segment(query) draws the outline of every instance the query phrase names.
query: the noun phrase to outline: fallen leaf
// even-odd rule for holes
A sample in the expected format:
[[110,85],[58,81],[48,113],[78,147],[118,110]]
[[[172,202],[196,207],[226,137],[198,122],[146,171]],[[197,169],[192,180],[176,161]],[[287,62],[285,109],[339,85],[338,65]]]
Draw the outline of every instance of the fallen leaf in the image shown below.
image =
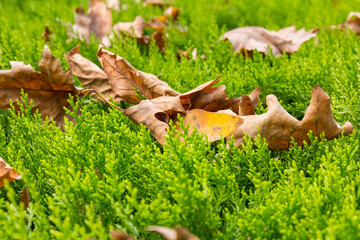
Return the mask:
[[281,29],[278,32],[274,31],[270,31],[264,28],[260,27],[243,27],[234,29],[227,32],[223,35],[222,39],[226,39],[229,40],[233,47],[233,52],[240,52],[246,55],[250,56],[255,49],[259,52],[265,53],[269,53],[270,49],[272,49],[272,53],[276,56],[281,56],[283,52],[291,53],[297,51],[301,44],[316,36],[316,30],[312,30],[308,32],[303,29],[297,31],[294,26],[292,26],[287,28]]
[[[205,134],[208,138],[208,140],[212,142],[217,141],[221,139],[221,137],[227,137],[231,133],[237,129],[244,121],[243,119],[238,116],[231,115],[227,113],[212,112],[208,112],[200,109],[194,109],[186,112],[183,118],[183,124],[185,127],[188,123],[190,127],[189,130],[189,134],[196,130],[200,132]],[[181,127],[177,124],[177,130],[181,131]]]
[[171,88],[166,82],[162,81],[155,76],[151,74],[140,71],[136,69],[125,59],[115,54],[104,49],[100,48],[97,55],[103,67],[103,71],[108,75],[109,82],[114,92],[115,92],[124,100],[129,103],[139,103],[141,100],[137,95],[133,88],[138,89],[139,93],[147,98],[145,99],[151,99],[156,98],[162,96],[176,96],[180,94]]
[[20,204],[21,202],[24,206],[25,211],[29,206],[30,202],[30,195],[27,187],[25,187],[22,191],[20,195]]
[[[107,99],[111,98],[114,102],[119,102],[123,99],[112,89],[106,73],[99,68],[96,64],[85,58],[80,54],[79,46],[75,46],[70,52],[65,55],[65,59],[67,60],[69,67],[72,73],[77,77],[84,87],[86,89],[95,89]],[[98,94],[90,93],[92,97],[102,102],[102,99],[98,97]]]
[[175,21],[177,21],[180,13],[180,9],[178,8],[171,7],[167,8],[164,12],[164,16],[166,16],[170,17]]
[[150,226],[146,228],[147,231],[151,231],[156,232],[163,236],[166,240],[198,240],[200,239],[196,236],[190,233],[187,229],[182,227],[176,228],[175,229],[159,226]]
[[21,177],[22,176],[18,175],[17,171],[13,169],[0,157],[0,188],[4,186],[4,181],[6,178],[8,182],[10,182],[21,179]]
[[311,101],[303,119],[300,121],[293,117],[283,108],[282,108],[275,95],[268,95],[266,99],[268,107],[268,111],[264,114],[260,115],[256,115],[240,116],[245,121],[238,129],[233,132],[236,146],[241,147],[245,143],[244,136],[248,135],[253,139],[256,137],[259,130],[261,137],[266,139],[270,150],[284,150],[290,148],[292,139],[292,137],[299,147],[300,146],[304,145],[304,141],[310,143],[308,136],[310,129],[317,138],[323,133],[325,134],[325,139],[330,140],[339,137],[344,133],[344,136],[348,135],[353,132],[353,127],[350,122],[346,122],[344,126],[340,127],[335,121],[332,114],[330,102],[330,97],[319,86],[315,86],[313,89]]
[[134,240],[136,239],[123,232],[115,230],[114,229],[111,233],[112,237],[113,240]]
[[70,70],[64,71],[61,66],[60,59],[53,56],[47,46],[45,45],[42,55],[42,57],[38,64],[39,72],[35,71],[30,65],[26,65],[22,62],[10,62],[11,66],[11,70],[0,70],[0,109],[6,109],[10,107],[10,100],[12,100],[17,111],[19,109],[16,100],[21,98],[21,88],[28,94],[28,98],[33,100],[34,107],[33,112],[38,109],[44,120],[47,116],[54,119],[58,126],[62,126],[64,122],[64,116],[68,116],[71,121],[71,118],[65,112],[64,107],[71,109],[69,102],[68,104],[69,95],[76,96],[81,95],[81,90],[74,86],[74,82]]
[[144,38],[144,29],[146,28],[147,24],[141,16],[137,16],[133,22],[120,22],[114,25],[114,31],[118,33],[126,33],[131,37],[133,37],[140,40]]
[[346,29],[348,28],[356,32],[359,36],[360,34],[360,12],[350,12],[347,18],[346,22],[338,26],[341,29]]
[[112,16],[111,11],[108,7],[107,9],[106,3],[99,0],[92,0],[89,2],[89,6],[88,17],[91,19],[90,30],[95,33],[95,34],[100,40],[103,44],[108,40],[106,35],[112,32]]
[[161,52],[164,53],[165,53],[165,47],[166,43],[164,39],[164,30],[162,29],[160,29],[156,31],[151,35],[151,39],[153,39]]
[[239,105],[238,113],[240,116],[249,115],[255,115],[255,111],[254,111],[256,108],[259,100],[260,94],[260,87],[258,87],[249,94],[251,95],[242,95]]
[[[241,97],[237,98],[229,99],[225,91],[226,86],[222,85],[214,87],[212,85],[216,84],[221,76],[213,80],[205,83],[201,85],[190,91],[180,95],[181,102],[185,109],[200,109],[212,112],[216,112],[220,110],[228,109],[232,109],[235,113],[239,113],[240,105],[242,102],[242,108],[246,107],[245,103]],[[251,96],[251,100],[252,98],[255,103],[247,101],[246,103],[251,105],[252,107],[249,106],[248,108],[256,107],[257,101],[259,100],[258,95],[260,92],[260,88],[255,89]],[[246,112],[241,113],[244,114],[248,114],[247,110]]]
[[106,36],[112,32],[112,18],[111,9],[107,8],[106,3],[99,0],[91,0],[89,3],[89,10],[87,15],[82,7],[76,8],[75,13],[75,23],[72,27],[72,29],[68,29],[68,34],[70,38],[75,38],[78,36],[80,40],[84,40],[89,41],[90,33],[93,32],[98,37],[102,44],[106,46],[110,46],[110,39]]
[[168,125],[170,119],[175,119],[178,113],[185,113],[185,110],[181,104],[179,97],[168,97],[164,96],[149,100],[144,100],[139,104],[130,107],[124,110],[124,114],[130,118],[134,122],[139,125],[142,124],[149,129],[152,135],[156,138],[158,142],[162,145],[164,144],[165,140],[164,136],[167,136],[167,130],[169,127],[169,123]]
[[110,9],[113,9],[115,11],[120,12],[120,1],[118,0],[106,0],[107,7]]

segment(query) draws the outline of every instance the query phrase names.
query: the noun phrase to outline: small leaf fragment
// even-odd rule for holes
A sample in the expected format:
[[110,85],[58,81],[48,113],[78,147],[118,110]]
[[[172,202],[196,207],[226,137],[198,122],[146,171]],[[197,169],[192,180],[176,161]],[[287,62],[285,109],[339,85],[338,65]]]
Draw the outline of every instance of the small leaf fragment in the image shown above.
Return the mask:
[[146,228],[147,231],[151,231],[156,232],[163,236],[166,240],[198,240],[200,239],[196,236],[190,233],[187,229],[182,227],[176,228],[175,229],[159,226],[150,226]]
[[13,170],[0,156],[0,188],[4,186],[5,183],[4,182],[5,178],[8,182],[10,182],[21,179],[21,177],[17,172],[14,168]]

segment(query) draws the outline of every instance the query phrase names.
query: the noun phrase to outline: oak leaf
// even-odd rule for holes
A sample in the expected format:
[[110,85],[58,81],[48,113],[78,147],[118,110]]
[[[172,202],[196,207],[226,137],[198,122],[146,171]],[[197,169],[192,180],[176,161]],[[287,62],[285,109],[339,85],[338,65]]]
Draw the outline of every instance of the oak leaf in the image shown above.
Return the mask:
[[249,27],[242,27],[231,30],[225,33],[222,38],[229,40],[233,48],[233,52],[240,52],[246,55],[251,55],[255,49],[259,52],[265,53],[269,53],[271,47],[272,53],[276,56],[281,56],[283,52],[291,53],[296,52],[299,48],[301,44],[316,36],[316,30],[312,30],[308,32],[303,29],[297,31],[294,26],[289,27],[281,29],[278,31],[270,31],[262,27],[257,27],[251,26]]
[[4,186],[5,183],[4,182],[5,178],[8,182],[10,182],[21,179],[21,177],[17,172],[14,168],[13,170],[0,156],[0,188]]
[[266,139],[269,149],[274,150],[284,150],[290,148],[292,140],[293,139],[298,146],[304,145],[304,142],[310,143],[308,136],[309,131],[312,131],[313,135],[319,137],[323,132],[327,141],[341,136],[342,134],[347,135],[353,132],[353,127],[350,122],[346,122],[344,126],[340,127],[335,121],[332,114],[330,102],[330,97],[319,86],[315,86],[313,89],[311,101],[303,119],[300,121],[293,117],[283,108],[282,108],[275,95],[268,95],[266,99],[268,107],[268,111],[264,114],[260,115],[256,115],[240,116],[244,121],[244,123],[230,135],[234,135],[236,146],[241,147],[245,143],[244,136],[248,135],[252,138],[256,137],[259,131],[261,137]]
[[191,233],[186,228],[182,227],[174,228],[170,228],[159,226],[150,226],[146,228],[147,231],[151,231],[156,232],[163,236],[166,240],[199,240],[199,238]]
[[42,57],[38,64],[39,72],[35,71],[30,65],[26,65],[22,62],[10,62],[11,66],[11,70],[0,70],[0,109],[6,109],[10,107],[10,101],[12,100],[17,111],[19,109],[16,100],[21,98],[21,89],[24,89],[24,92],[28,94],[28,98],[33,100],[34,107],[33,111],[38,109],[44,119],[47,116],[52,118],[56,121],[57,125],[62,126],[64,122],[64,116],[68,116],[65,111],[64,108],[72,109],[68,101],[70,93],[73,96],[81,95],[80,89],[74,86],[74,82],[70,70],[64,71],[61,66],[60,59],[53,56],[46,44],[43,50]]

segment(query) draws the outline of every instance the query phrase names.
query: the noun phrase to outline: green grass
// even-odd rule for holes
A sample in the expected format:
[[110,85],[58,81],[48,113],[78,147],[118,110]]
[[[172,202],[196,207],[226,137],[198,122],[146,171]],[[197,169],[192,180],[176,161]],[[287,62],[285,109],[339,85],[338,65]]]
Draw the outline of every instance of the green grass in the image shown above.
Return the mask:
[[[157,234],[145,232],[147,225],[160,225],[170,227],[185,226],[201,239],[355,239],[360,237],[360,153],[359,149],[360,105],[360,39],[353,33],[325,29],[324,26],[343,23],[349,11],[359,11],[360,0],[311,0],[256,0],[230,1],[226,5],[224,0],[177,0],[175,6],[182,8],[180,23],[188,28],[188,35],[174,28],[168,31],[169,37],[166,54],[161,54],[155,46],[144,47],[131,40],[117,40],[109,50],[125,58],[136,68],[157,75],[177,91],[185,92],[222,74],[221,83],[227,85],[227,93],[233,98],[249,93],[257,86],[261,86],[261,103],[267,94],[275,94],[286,110],[298,119],[302,118],[310,100],[313,85],[318,84],[330,95],[335,119],[342,125],[348,119],[354,126],[354,134],[332,141],[319,141],[314,137],[311,146],[297,147],[281,152],[268,150],[266,143],[259,138],[252,144],[249,139],[245,149],[239,150],[232,145],[227,149],[226,143],[210,144],[197,134],[185,136],[183,143],[172,132],[162,148],[144,127],[137,126],[118,111],[98,103],[81,101],[81,115],[76,117],[77,125],[68,122],[64,132],[48,123],[42,124],[39,115],[32,116],[26,113],[18,115],[8,111],[0,111],[0,156],[23,175],[22,179],[0,189],[0,239],[110,239],[110,230],[119,229],[141,239],[161,239]],[[94,37],[88,45],[83,42],[67,42],[66,29],[57,19],[67,22],[72,21],[74,9],[81,4],[87,9],[87,1],[60,0],[46,1],[0,0],[0,69],[8,69],[11,61],[22,61],[36,68],[44,45],[41,35],[46,23],[54,33],[51,37],[53,55],[60,57],[64,69],[68,67],[63,55],[79,43],[83,55],[98,64],[96,57],[98,42]],[[216,41],[226,31],[239,26],[258,25],[275,30],[294,24],[308,29],[320,27],[318,37],[304,44],[297,53],[280,58],[256,53],[253,59],[245,59],[232,53],[228,43]],[[138,14],[147,19],[161,14],[162,10],[123,0],[128,8],[120,13],[113,12],[114,23],[121,21],[132,21]],[[176,50],[197,47],[200,55],[207,54],[206,60],[176,60]],[[31,203],[27,214],[19,205],[18,192],[27,185],[31,195]],[[258,113],[266,112],[266,105],[259,103]]]

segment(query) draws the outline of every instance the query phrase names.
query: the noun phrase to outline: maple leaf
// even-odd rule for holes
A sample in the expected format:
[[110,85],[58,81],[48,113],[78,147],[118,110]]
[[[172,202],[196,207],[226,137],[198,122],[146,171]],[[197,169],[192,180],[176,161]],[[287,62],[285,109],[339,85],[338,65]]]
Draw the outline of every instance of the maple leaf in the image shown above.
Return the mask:
[[270,31],[264,28],[260,27],[255,27],[252,26],[248,27],[243,27],[234,29],[227,32],[223,35],[222,39],[226,39],[229,40],[233,47],[233,52],[240,52],[246,55],[251,55],[255,49],[259,52],[265,53],[269,53],[271,47],[272,53],[276,56],[281,56],[283,52],[291,53],[297,51],[301,44],[316,36],[316,30],[312,30],[308,32],[303,29],[297,31],[294,26],[289,27],[281,29],[278,31]]
[[147,231],[151,231],[156,232],[163,236],[166,240],[199,240],[199,238],[191,233],[187,229],[182,227],[174,228],[175,229],[159,226],[150,226],[146,228]]
[[344,126],[340,127],[335,121],[332,114],[330,102],[330,97],[318,86],[314,86],[311,99],[310,104],[305,114],[304,118],[300,121],[293,117],[283,108],[282,108],[275,95],[268,95],[266,99],[268,107],[268,111],[264,114],[260,115],[256,115],[240,116],[245,122],[229,136],[234,135],[236,146],[241,147],[245,143],[244,136],[247,135],[254,139],[257,135],[259,130],[261,137],[266,139],[269,149],[274,150],[284,150],[291,147],[292,137],[298,146],[304,145],[304,142],[310,143],[308,136],[309,131],[311,130],[314,136],[319,137],[323,132],[325,135],[325,139],[330,140],[339,137],[343,134],[347,135],[353,132],[353,127],[350,122],[346,122]]
[[78,35],[81,40],[85,40],[89,41],[90,33],[93,32],[98,37],[102,44],[106,46],[110,46],[110,39],[106,36],[112,32],[112,18],[111,9],[107,8],[106,3],[99,0],[91,0],[89,3],[89,10],[87,15],[82,7],[76,8],[75,13],[75,25],[72,26],[72,29],[69,29],[68,33],[72,39]]
[[5,178],[8,182],[10,182],[21,179],[21,177],[17,172],[17,171],[13,169],[0,157],[0,188],[4,186],[4,182]]
[[42,57],[38,64],[39,72],[35,71],[30,65],[26,65],[22,62],[10,62],[11,66],[11,70],[0,70],[0,109],[6,109],[10,107],[10,99],[14,102],[15,110],[19,110],[16,100],[21,98],[21,88],[28,96],[28,98],[33,100],[34,107],[33,112],[38,109],[44,120],[46,116],[48,116],[54,119],[58,126],[62,126],[64,122],[64,116],[67,116],[71,119],[65,112],[64,107],[72,109],[68,101],[70,93],[73,96],[81,95],[81,89],[74,86],[74,82],[70,70],[64,71],[61,66],[60,59],[53,56],[46,44],[42,53]]

